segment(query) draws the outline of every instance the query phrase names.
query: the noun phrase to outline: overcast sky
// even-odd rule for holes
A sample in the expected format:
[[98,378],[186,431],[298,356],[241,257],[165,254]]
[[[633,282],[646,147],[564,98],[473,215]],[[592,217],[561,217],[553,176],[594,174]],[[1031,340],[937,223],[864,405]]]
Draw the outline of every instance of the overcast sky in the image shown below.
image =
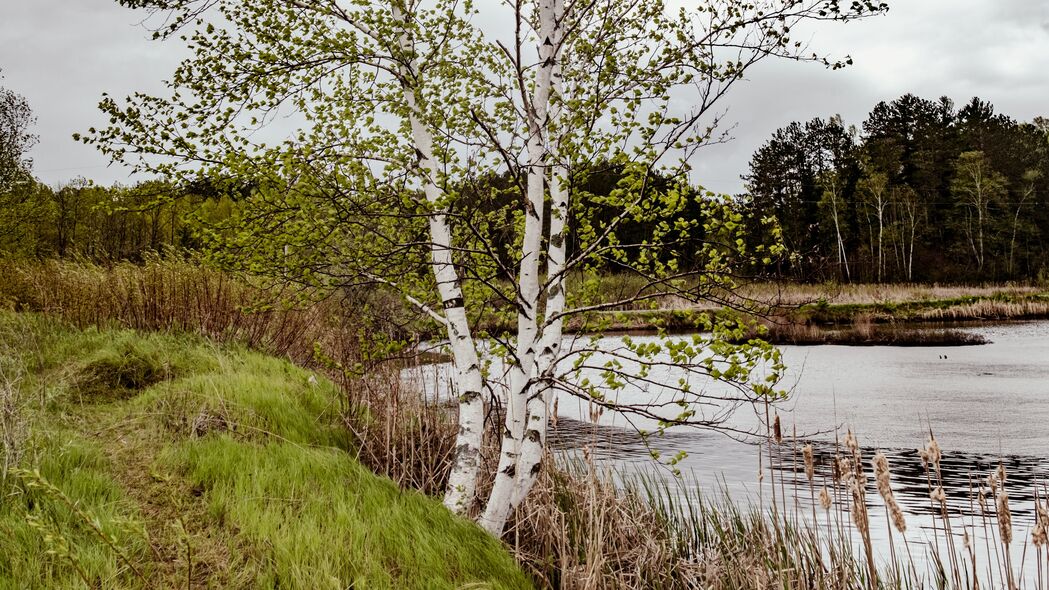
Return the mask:
[[[932,99],[945,94],[962,104],[975,95],[992,102],[997,110],[1022,121],[1049,114],[1049,0],[890,0],[889,15],[847,25],[821,24],[802,33],[813,49],[839,56],[852,54],[856,65],[834,73],[812,64],[768,61],[749,71],[747,80],[725,98],[726,121],[734,126],[731,143],[708,147],[697,163],[697,178],[710,190],[736,194],[751,154],[777,128],[794,121],[840,113],[847,123],[860,124],[874,103],[910,92]],[[70,134],[106,123],[95,108],[103,91],[120,97],[135,91],[159,93],[184,51],[177,44],[153,42],[140,22],[142,15],[119,6],[115,0],[0,0],[0,84],[27,97],[38,119],[35,131],[41,139],[32,153],[35,175],[52,185],[80,175],[105,184],[128,180],[127,170],[110,166],[94,149],[74,142]]]

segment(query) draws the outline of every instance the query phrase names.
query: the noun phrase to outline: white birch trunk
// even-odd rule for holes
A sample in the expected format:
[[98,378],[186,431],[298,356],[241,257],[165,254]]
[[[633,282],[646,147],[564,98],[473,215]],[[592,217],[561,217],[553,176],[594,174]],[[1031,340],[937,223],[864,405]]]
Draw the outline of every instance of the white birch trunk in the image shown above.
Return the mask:
[[506,415],[499,462],[493,486],[485,511],[480,520],[481,527],[496,536],[501,536],[510,508],[516,485],[518,461],[525,432],[526,405],[533,380],[535,364],[535,350],[538,343],[539,273],[545,200],[545,188],[547,149],[543,138],[547,127],[554,45],[552,37],[554,26],[553,8],[550,0],[545,0],[538,5],[540,22],[539,49],[540,65],[536,75],[535,89],[531,102],[529,121],[527,190],[525,212],[525,222],[519,278],[517,343],[510,371],[510,384],[505,407]]
[[[548,179],[552,203],[547,258],[547,270],[548,282],[544,324],[534,371],[534,386],[530,388],[527,395],[525,432],[518,461],[516,485],[511,500],[512,507],[516,508],[529,493],[537,478],[546,446],[549,404],[552,390],[547,379],[557,360],[563,334],[563,318],[559,317],[565,308],[566,298],[564,282],[569,194],[566,186],[568,175],[554,137],[548,137],[548,156],[552,164]],[[551,97],[548,129],[556,129],[559,124],[562,110],[560,99],[563,89],[560,49],[562,45],[564,6],[563,0],[553,0],[552,4],[544,2],[543,7],[552,9],[550,38],[551,52],[548,58],[551,62]]]
[[421,95],[418,78],[419,70],[410,33],[409,18],[394,1],[391,5],[393,18],[403,25],[397,42],[404,58],[399,69],[414,144],[417,151],[419,169],[426,199],[433,207],[428,219],[431,241],[431,262],[447,325],[447,332],[457,377],[459,408],[459,428],[444,503],[453,512],[465,513],[474,500],[480,465],[480,451],[483,432],[484,408],[481,394],[482,378],[477,351],[470,330],[459,276],[452,258],[452,239],[445,206],[441,202],[444,193],[437,184],[438,171],[433,152],[433,135],[422,116]]
[[568,211],[568,191],[564,188],[562,179],[567,178],[567,170],[557,165],[552,172],[551,187],[553,206],[550,225],[550,243],[548,255],[548,274],[550,278],[546,311],[547,318],[540,342],[540,350],[535,369],[536,385],[530,389],[527,401],[527,414],[524,437],[517,468],[517,480],[511,503],[515,509],[529,493],[537,478],[546,446],[548,422],[548,411],[553,390],[548,381],[558,359],[563,335],[563,318],[558,316],[565,310],[565,286],[564,276],[566,256],[566,223]]

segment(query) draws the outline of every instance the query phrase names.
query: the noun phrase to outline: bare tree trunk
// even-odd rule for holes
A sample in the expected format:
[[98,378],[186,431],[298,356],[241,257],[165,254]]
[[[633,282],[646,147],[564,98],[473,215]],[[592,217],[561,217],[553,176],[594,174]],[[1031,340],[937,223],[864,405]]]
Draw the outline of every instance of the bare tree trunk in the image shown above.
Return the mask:
[[884,223],[884,212],[885,204],[883,196],[879,194],[878,199],[878,233],[877,244],[878,246],[877,261],[878,266],[877,271],[877,282],[882,282],[883,278],[884,263],[883,258],[883,245]]
[[831,186],[831,199],[833,220],[835,229],[838,254],[838,258],[839,274],[844,267],[845,276],[847,281],[851,283],[851,275],[849,269],[846,252],[840,229],[838,212],[837,207],[837,189],[836,183]]
[[1030,197],[1033,192],[1033,188],[1031,188],[1026,191],[1017,207],[1012,228],[1012,232],[1010,242],[1008,265],[1008,271],[1011,275],[1014,271],[1014,256],[1016,236],[1019,216],[1023,206],[1028,197]]
[[517,480],[517,468],[525,432],[526,409],[529,392],[533,387],[539,322],[539,260],[542,254],[542,236],[545,201],[547,148],[543,136],[548,130],[548,114],[555,49],[553,38],[555,22],[552,0],[545,0],[538,5],[540,29],[540,62],[529,112],[528,169],[525,224],[519,273],[517,343],[510,370],[510,384],[505,407],[506,415],[499,462],[493,487],[484,513],[479,521],[482,527],[495,536],[501,536],[512,502]]
[[423,119],[418,77],[418,64],[410,34],[411,26],[410,19],[394,1],[391,6],[393,17],[403,24],[398,42],[405,58],[398,70],[407,106],[413,140],[418,154],[418,167],[427,201],[435,208],[428,217],[431,242],[431,264],[444,311],[447,332],[457,377],[459,408],[459,427],[444,503],[452,512],[465,513],[476,496],[476,484],[480,468],[480,450],[483,433],[484,409],[481,393],[482,381],[479,359],[468,321],[460,279],[452,257],[452,239],[446,209],[439,205],[444,193],[437,184],[438,170],[433,154],[433,135]]

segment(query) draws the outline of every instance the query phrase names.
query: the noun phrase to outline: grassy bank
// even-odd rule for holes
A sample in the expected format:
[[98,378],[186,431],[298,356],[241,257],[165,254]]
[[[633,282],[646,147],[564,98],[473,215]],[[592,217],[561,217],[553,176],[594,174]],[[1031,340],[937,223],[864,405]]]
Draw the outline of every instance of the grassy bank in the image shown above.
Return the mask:
[[217,346],[197,337],[139,333],[128,330],[75,329],[55,319],[6,312],[0,315],[0,367],[2,374],[3,475],[0,492],[0,588],[438,588],[524,588],[532,586],[506,550],[472,523],[450,515],[437,501],[374,474],[356,460],[359,442],[346,427],[344,397],[333,383],[288,363],[234,346]]

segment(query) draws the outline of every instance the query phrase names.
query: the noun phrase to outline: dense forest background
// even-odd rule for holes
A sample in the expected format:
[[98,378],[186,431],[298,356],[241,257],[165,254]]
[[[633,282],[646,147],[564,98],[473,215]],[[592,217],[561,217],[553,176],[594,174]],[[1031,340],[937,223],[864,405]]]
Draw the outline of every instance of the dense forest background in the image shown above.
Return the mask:
[[[774,218],[791,253],[755,273],[803,281],[878,282],[938,282],[1046,280],[1049,274],[1049,120],[1039,118],[1024,124],[995,111],[991,104],[976,97],[959,109],[948,97],[929,101],[909,94],[875,106],[859,128],[835,117],[793,123],[778,130],[754,153],[744,181],[746,190],[730,200],[754,226],[750,234],[756,243],[767,240],[768,226],[759,220]],[[185,187],[158,180],[127,186],[97,186],[82,177],[53,188],[34,179],[27,153],[35,140],[30,131],[34,119],[27,103],[15,93],[0,89],[3,104],[0,145],[0,251],[10,257],[84,257],[100,261],[139,260],[149,253],[169,249],[197,249],[203,245],[201,228],[221,226],[251,192],[251,179],[216,184],[205,179]],[[597,162],[572,179],[588,219],[612,219],[616,213],[603,202],[622,176],[618,165]],[[463,215],[489,215],[519,197],[509,177],[472,179],[464,186]],[[645,240],[646,223],[626,221],[620,229],[623,240]],[[678,215],[702,216],[697,199],[712,198],[697,187]],[[513,219],[508,216],[504,223],[488,226],[499,235],[493,242],[511,244]],[[696,244],[676,243],[674,255],[685,261],[704,236],[695,236]],[[507,250],[506,268],[515,266]]]
[[739,197],[740,203],[757,215],[775,216],[782,228],[785,242],[795,255],[777,268],[779,274],[805,280],[949,282],[983,280],[1045,279],[1049,270],[1049,121],[1040,117],[1027,124],[995,112],[991,103],[975,98],[958,110],[950,99],[926,100],[909,94],[874,106],[861,128],[849,126],[838,117],[793,123],[779,130],[752,156],[746,194]]

